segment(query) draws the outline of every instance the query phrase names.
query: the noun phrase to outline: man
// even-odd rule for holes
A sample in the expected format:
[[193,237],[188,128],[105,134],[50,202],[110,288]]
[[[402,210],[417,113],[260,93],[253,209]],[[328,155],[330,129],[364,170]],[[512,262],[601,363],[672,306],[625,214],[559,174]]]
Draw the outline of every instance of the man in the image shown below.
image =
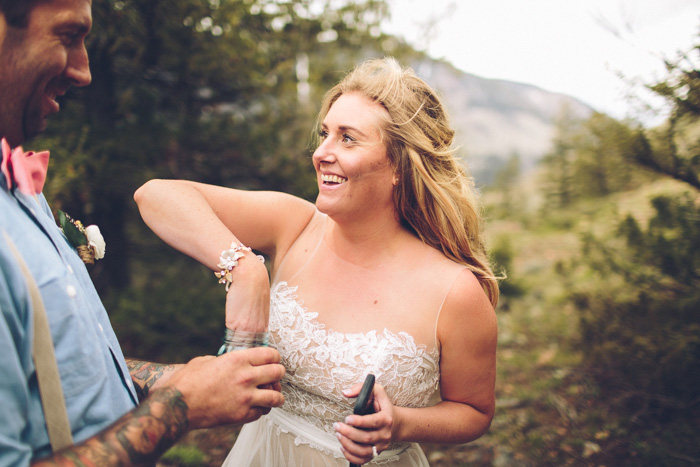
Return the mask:
[[[200,357],[184,365],[164,365],[125,360],[105,312],[82,262],[57,227],[43,194],[26,190],[33,178],[19,180],[22,170],[16,158],[12,168],[6,151],[0,176],[0,399],[0,465],[120,465],[151,464],[189,429],[253,421],[284,402],[278,386],[284,371],[276,351],[268,347],[228,353],[220,357]],[[91,80],[84,40],[92,25],[91,0],[0,0],[0,134],[12,148],[45,129],[46,118],[60,109],[56,99],[73,86],[86,86]],[[46,309],[73,439],[75,445],[52,454],[32,356],[34,310],[29,293],[29,282],[21,271],[21,263],[26,264],[39,288]],[[244,259],[235,273],[245,273]]]

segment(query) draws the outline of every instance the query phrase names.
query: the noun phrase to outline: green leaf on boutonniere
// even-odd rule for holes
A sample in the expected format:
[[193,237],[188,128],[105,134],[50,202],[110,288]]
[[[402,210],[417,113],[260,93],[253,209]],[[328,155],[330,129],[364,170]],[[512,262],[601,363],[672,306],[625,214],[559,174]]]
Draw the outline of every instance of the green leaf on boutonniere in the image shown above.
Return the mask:
[[64,233],[64,234],[72,245],[76,247],[80,245],[87,245],[87,239],[84,233],[80,231],[78,227],[73,223],[69,216],[64,213],[63,211],[59,210],[58,212],[59,222]]

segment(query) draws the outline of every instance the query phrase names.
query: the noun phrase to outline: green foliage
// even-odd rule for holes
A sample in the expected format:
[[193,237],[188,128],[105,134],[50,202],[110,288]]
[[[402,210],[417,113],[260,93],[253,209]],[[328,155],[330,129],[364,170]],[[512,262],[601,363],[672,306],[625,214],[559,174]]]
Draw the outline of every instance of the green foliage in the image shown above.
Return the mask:
[[[490,249],[490,255],[493,269],[497,275],[501,275],[505,278],[499,282],[500,293],[502,298],[510,298],[522,296],[524,292],[523,286],[517,278],[511,276],[509,271],[513,270],[512,264],[514,256],[514,250],[509,237],[501,236],[496,241]],[[499,309],[503,309],[505,305],[502,301]]]
[[556,122],[556,132],[553,142],[553,149],[542,157],[541,163],[546,169],[546,176],[543,182],[543,190],[545,199],[544,210],[569,206],[574,200],[571,181],[573,176],[574,139],[581,122],[574,118],[565,108],[562,112]]
[[[655,176],[669,176],[698,189],[700,169],[700,114],[697,100],[700,93],[700,72],[688,57],[681,63],[667,63],[669,78],[650,87],[666,99],[672,111],[668,122],[656,129],[635,128],[598,113],[574,126],[564,118],[558,127],[554,150],[543,160],[545,211],[549,225],[581,230],[581,251],[570,260],[557,262],[556,270],[568,291],[567,302],[575,306],[579,334],[571,348],[580,351],[583,359],[579,371],[583,377],[591,377],[599,394],[594,405],[606,399],[604,419],[615,423],[615,434],[607,440],[612,431],[605,430],[601,461],[614,458],[616,465],[677,465],[678,458],[695,463],[700,455],[692,434],[700,400],[700,376],[697,371],[700,360],[700,206],[696,191],[648,198],[649,208],[637,205],[626,215],[611,224],[600,212],[581,218],[583,204],[594,206]],[[591,423],[595,410],[586,409]]]
[[187,445],[177,445],[168,450],[160,459],[160,463],[167,465],[176,465],[182,467],[198,467],[204,465],[207,459],[207,456],[195,446]]
[[82,245],[87,245],[87,238],[85,234],[81,232],[75,224],[69,220],[68,216],[64,212],[59,210],[58,213],[59,224],[64,234],[71,244],[75,246]]
[[500,201],[497,206],[490,207],[500,217],[508,217],[515,216],[523,211],[523,199],[517,189],[519,180],[522,176],[521,159],[518,153],[512,153],[504,165],[501,166],[495,173],[493,182],[487,190],[500,194]]
[[581,343],[588,368],[599,380],[601,386],[614,393],[626,393],[634,402],[669,409],[688,407],[700,398],[700,374],[695,371],[700,360],[700,207],[690,195],[682,198],[658,197],[651,201],[655,213],[644,228],[630,215],[621,221],[617,229],[617,240],[602,240],[591,235],[586,236],[580,264],[586,265],[589,282],[575,287],[571,297],[580,313]]
[[699,117],[700,73],[689,59],[681,64],[669,64],[669,78],[654,90],[667,98],[672,118],[659,128],[647,129],[597,114],[584,121],[575,121],[564,112],[559,119],[552,151],[542,160],[535,201],[517,200],[536,209],[508,212],[508,191],[486,192],[495,221],[499,234],[493,241],[494,260],[522,285],[523,295],[505,296],[508,313],[499,313],[499,370],[494,433],[481,441],[513,455],[503,463],[530,465],[582,465],[667,466],[700,462],[696,423],[700,414],[700,259],[700,202],[697,179],[700,172],[700,123]]
[[124,353],[130,357],[167,362],[184,362],[199,355],[216,355],[225,331],[224,319],[225,292],[211,271],[171,249],[171,260],[168,264],[161,262],[158,270],[136,269],[136,284],[123,292],[107,294],[103,300],[107,309],[111,310],[110,317]]
[[671,110],[668,122],[653,133],[656,139],[656,150],[645,157],[636,157],[637,162],[657,172],[662,173],[687,183],[700,190],[700,45],[696,45],[689,54],[685,54],[676,62],[666,61],[666,67],[668,74],[665,79],[647,86],[654,92],[666,100]]
[[649,158],[651,153],[650,144],[643,132],[603,114],[595,113],[586,121],[576,121],[564,112],[557,122],[553,150],[542,158],[541,165],[544,169],[542,177],[543,193],[545,197],[544,212],[569,206],[582,199],[599,198],[621,191],[631,189],[640,182],[650,178],[634,163],[629,162]]
[[583,123],[582,130],[577,136],[576,147],[576,157],[573,163],[573,190],[580,197],[601,197],[631,187],[633,167],[627,161],[627,156],[631,151],[636,136],[635,132],[626,125],[602,114],[596,113]]

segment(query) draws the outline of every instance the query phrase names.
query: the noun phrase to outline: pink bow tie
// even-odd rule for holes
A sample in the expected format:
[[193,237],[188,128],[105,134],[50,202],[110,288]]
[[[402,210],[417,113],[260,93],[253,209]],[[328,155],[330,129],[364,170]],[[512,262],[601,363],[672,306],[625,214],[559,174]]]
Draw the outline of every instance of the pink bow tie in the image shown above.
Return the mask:
[[0,168],[7,181],[8,190],[15,186],[23,193],[30,195],[40,194],[42,192],[46,177],[49,159],[49,151],[44,151],[36,153],[31,151],[24,154],[21,146],[12,150],[4,137],[1,142],[2,150],[2,161]]

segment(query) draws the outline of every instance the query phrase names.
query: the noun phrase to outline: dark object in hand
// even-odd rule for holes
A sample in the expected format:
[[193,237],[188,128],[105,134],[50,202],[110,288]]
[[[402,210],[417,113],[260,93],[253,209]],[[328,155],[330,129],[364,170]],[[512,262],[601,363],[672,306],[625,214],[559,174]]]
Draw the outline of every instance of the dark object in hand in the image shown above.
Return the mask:
[[364,415],[374,413],[374,407],[372,393],[375,381],[375,376],[372,374],[368,374],[365,380],[362,388],[355,403],[354,410],[354,415]]
[[[375,381],[375,376],[372,374],[368,374],[365,380],[362,388],[355,403],[353,413],[356,415],[365,415],[374,413],[374,407],[372,393]],[[357,464],[350,463],[350,467],[359,467],[359,465]]]

